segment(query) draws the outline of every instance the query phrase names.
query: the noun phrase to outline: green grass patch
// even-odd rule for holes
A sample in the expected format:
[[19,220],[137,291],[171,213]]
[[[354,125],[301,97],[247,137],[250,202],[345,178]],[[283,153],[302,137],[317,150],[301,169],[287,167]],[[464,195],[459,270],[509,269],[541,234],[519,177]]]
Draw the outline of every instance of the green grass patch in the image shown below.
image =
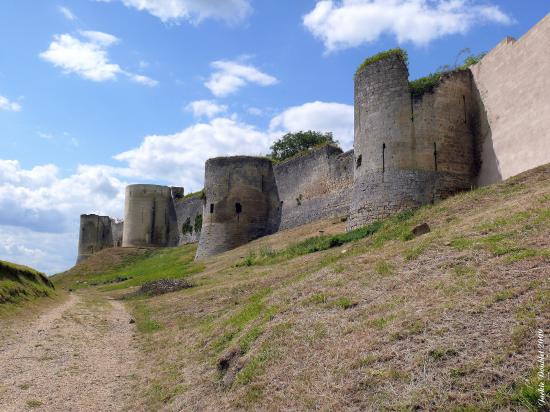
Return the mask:
[[346,310],[354,307],[357,306],[357,302],[352,301],[350,298],[344,297],[340,297],[334,301],[334,306]]
[[53,284],[45,275],[31,268],[3,261],[0,261],[0,305],[11,304],[17,304],[40,297],[50,296],[55,293]]
[[217,355],[228,347],[236,339],[241,335],[242,331],[250,324],[256,323],[243,335],[238,339],[237,343],[243,353],[248,351],[256,340],[260,337],[263,332],[265,325],[278,310],[276,306],[267,306],[263,299],[271,293],[271,288],[264,288],[252,295],[243,307],[238,310],[226,319],[222,320],[219,325],[224,331],[218,338],[214,340],[211,347],[213,355]]
[[371,320],[369,320],[368,325],[373,328],[380,330],[384,329],[388,324],[396,318],[396,315],[388,315],[390,316],[376,318]]
[[184,200],[182,199],[200,198],[204,198],[205,195],[204,190],[204,189],[199,190],[201,191],[192,192],[185,195],[180,199]]
[[405,65],[408,65],[408,54],[404,49],[400,48],[393,48],[395,49],[390,49],[379,53],[370,57],[366,58],[363,62],[358,68],[355,75],[356,75],[369,65],[388,58],[393,56],[397,56]]
[[428,92],[431,92],[439,82],[444,72],[436,72],[420,78],[409,82],[409,85],[412,96],[417,98]]
[[265,363],[274,356],[274,352],[269,348],[263,348],[258,355],[250,360],[237,375],[236,380],[240,385],[246,385],[252,382],[256,376],[263,372]]
[[[529,378],[522,381],[516,384],[514,392],[512,396],[512,400],[524,407],[530,411],[547,411],[548,403],[550,396],[550,379],[547,378],[550,374],[550,368],[546,366],[542,378],[539,375],[538,371],[534,371]],[[541,405],[539,401],[541,394],[541,389],[545,393],[546,405]]]
[[[367,226],[344,233],[330,236],[330,235],[315,236],[290,245],[286,248],[279,251],[266,250],[257,252],[253,251],[235,265],[238,267],[271,264],[292,259],[293,258],[307,254],[322,251],[341,246],[347,243],[356,241],[371,236],[379,230],[382,226],[382,221],[377,221]],[[328,264],[333,262],[324,262]]]
[[322,293],[317,293],[313,295],[304,300],[303,303],[305,305],[313,305],[326,304],[328,301],[328,297],[326,294]]
[[157,320],[152,319],[150,307],[143,302],[139,302],[134,305],[133,312],[135,319],[137,328],[139,332],[144,333],[150,333],[155,332],[161,329],[161,325]]
[[26,403],[27,407],[32,408],[38,408],[42,406],[43,404],[44,403],[38,400],[32,399],[33,400],[28,400]]
[[452,348],[446,348],[438,347],[440,348],[435,348],[429,351],[428,353],[429,357],[436,361],[448,359],[450,358],[458,355],[458,351]]
[[[105,273],[86,277],[87,284],[83,283],[74,283],[71,287],[74,289],[83,288],[87,286],[100,286],[102,290],[109,291],[123,289],[134,286],[140,286],[147,282],[162,279],[179,279],[200,272],[204,269],[204,264],[194,261],[196,245],[185,245],[180,247],[159,249],[151,250],[150,252],[131,260],[127,265],[111,269]],[[125,279],[127,280],[117,282],[117,280]]]

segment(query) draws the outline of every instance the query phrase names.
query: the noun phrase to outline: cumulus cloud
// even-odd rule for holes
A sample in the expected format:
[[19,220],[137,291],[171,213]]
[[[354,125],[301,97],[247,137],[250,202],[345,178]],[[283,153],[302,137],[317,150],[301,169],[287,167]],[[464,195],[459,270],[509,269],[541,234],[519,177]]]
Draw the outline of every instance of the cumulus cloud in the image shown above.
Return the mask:
[[262,86],[270,86],[279,82],[276,78],[261,71],[257,68],[249,64],[239,61],[218,60],[211,63],[214,71],[204,85],[216,96],[223,97],[232,94],[248,84],[254,84]]
[[123,194],[125,183],[120,177],[133,175],[130,171],[102,166],[80,166],[74,175],[63,178],[59,176],[59,169],[54,165],[50,164],[37,166],[31,169],[23,169],[17,160],[0,160],[0,225],[8,226],[24,227],[37,232],[60,233],[74,227],[75,221],[81,213],[87,212],[114,213],[119,216],[122,210]]
[[349,48],[376,41],[381,35],[394,35],[399,43],[412,43],[416,45],[425,45],[436,39],[447,35],[467,33],[474,25],[485,23],[511,24],[514,20],[497,6],[485,3],[480,4],[474,0],[322,0],[317,2],[313,10],[303,17],[303,25],[317,38],[322,40],[328,52]]
[[155,135],[147,136],[139,147],[117,155],[115,159],[129,163],[128,167],[133,170],[139,170],[140,174],[149,176],[153,178],[168,180],[170,184],[179,184],[183,183],[187,190],[195,190],[201,187],[204,171],[204,163],[209,158],[219,156],[242,154],[257,155],[265,154],[271,142],[276,135],[271,132],[259,130],[255,127],[232,118],[216,118],[207,123],[198,123],[179,132],[171,135]]
[[128,73],[129,78],[134,82],[150,87],[154,87],[158,85],[158,81],[150,78],[150,77],[143,75],[136,74],[132,74]]
[[27,265],[47,273],[52,274],[65,270],[74,262],[77,251],[78,234],[78,230],[67,233],[40,233],[26,228],[0,225],[0,259]]
[[218,104],[214,101],[210,100],[200,100],[189,103],[184,110],[192,112],[194,116],[198,118],[203,117],[212,118],[219,114],[227,112],[228,108],[226,105],[222,105]]
[[317,101],[297,106],[288,108],[271,120],[270,127],[271,130],[284,130],[290,132],[294,132],[302,130],[311,130],[327,132],[333,132],[335,139],[339,141],[341,147],[345,150],[351,149],[353,145],[354,121],[354,109],[352,105]]
[[[165,22],[178,22],[184,20],[197,24],[206,19],[211,19],[224,21],[230,24],[236,24],[246,19],[252,11],[249,0],[120,0],[125,6],[134,8],[141,11],[145,11]],[[97,0],[104,2],[110,2],[115,0]]]
[[76,16],[69,8],[63,6],[59,6],[58,9],[58,10],[67,20],[72,21],[76,20],[77,17]]
[[120,65],[110,62],[109,57],[107,52],[107,48],[119,42],[117,37],[107,33],[96,31],[80,31],[80,39],[70,34],[55,35],[53,40],[46,51],[40,53],[40,57],[60,68],[67,73],[74,73],[86,79],[98,82],[112,80],[116,80],[119,75],[123,75],[135,82],[148,86],[156,86],[158,82],[146,76],[131,73],[123,69]]
[[17,102],[11,101],[6,97],[0,95],[0,111],[5,111],[18,112],[22,110],[22,108],[21,104]]

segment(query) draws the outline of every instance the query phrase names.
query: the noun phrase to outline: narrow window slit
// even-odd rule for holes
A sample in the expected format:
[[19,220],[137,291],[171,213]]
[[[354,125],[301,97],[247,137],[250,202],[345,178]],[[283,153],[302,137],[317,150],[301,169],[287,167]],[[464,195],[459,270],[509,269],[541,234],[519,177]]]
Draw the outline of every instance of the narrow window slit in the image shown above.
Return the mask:
[[463,94],[462,98],[463,96],[463,101],[464,117],[464,122],[466,125],[467,121],[467,115],[466,104],[465,97]]
[[214,212],[214,205],[212,202],[210,205],[210,214],[213,214]]
[[385,171],[385,152],[386,146],[384,142],[383,144],[382,149],[382,173],[386,172]]
[[433,143],[434,149],[434,153],[433,151],[434,159],[434,166],[436,172],[438,170],[437,157],[437,147],[435,142]]

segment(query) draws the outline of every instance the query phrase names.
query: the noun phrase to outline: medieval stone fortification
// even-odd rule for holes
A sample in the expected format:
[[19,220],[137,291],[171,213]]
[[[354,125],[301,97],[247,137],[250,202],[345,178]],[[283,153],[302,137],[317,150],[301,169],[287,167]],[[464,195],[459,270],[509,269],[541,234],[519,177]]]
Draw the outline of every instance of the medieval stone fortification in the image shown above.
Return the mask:
[[282,207],[281,214],[280,230],[291,228],[325,218],[348,215],[351,196],[351,188],[353,180],[353,151],[342,153],[341,149],[328,145],[310,151],[304,154],[275,165],[274,169],[278,192]]
[[121,246],[122,242],[122,222],[112,219],[107,216],[100,216],[93,214],[87,215],[85,214],[80,216],[80,226],[78,252],[77,263],[83,261],[93,254],[103,249]]
[[445,74],[433,89],[416,97],[409,86],[407,66],[400,54],[391,55],[367,65],[355,75],[355,126],[354,147],[355,165],[350,217],[348,227],[352,229],[398,212],[442,199],[458,191],[469,189],[476,171],[475,141],[478,113],[470,70],[457,71]]
[[197,251],[197,258],[203,258],[229,250],[262,236],[274,233],[278,230],[280,219],[280,203],[272,163],[269,159],[258,157],[237,156],[233,157],[221,157],[207,160],[205,168],[204,208],[201,234]]
[[183,189],[149,185],[131,185],[126,190],[125,219],[121,241],[122,225],[107,217],[82,215],[78,261],[104,248],[118,245],[163,247],[198,242],[197,258],[204,258],[236,247],[262,236],[324,218],[348,216],[348,229],[353,229],[400,211],[435,202],[459,191],[499,181],[550,161],[550,56],[547,49],[550,44],[550,14],[518,40],[507,38],[471,68],[444,73],[436,84],[420,93],[410,87],[406,63],[398,53],[388,53],[367,61],[355,75],[355,123],[354,150],[344,153],[334,146],[324,146],[275,165],[269,159],[243,156],[210,159],[206,162],[204,195],[197,197],[183,198]]

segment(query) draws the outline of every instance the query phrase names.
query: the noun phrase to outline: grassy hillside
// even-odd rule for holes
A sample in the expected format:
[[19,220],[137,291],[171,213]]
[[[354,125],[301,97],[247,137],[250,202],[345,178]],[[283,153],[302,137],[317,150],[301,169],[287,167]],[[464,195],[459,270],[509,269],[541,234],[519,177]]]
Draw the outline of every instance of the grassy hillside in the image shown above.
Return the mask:
[[51,296],[54,292],[54,287],[50,280],[43,274],[33,269],[23,266],[3,261],[0,261],[0,308],[4,307],[10,304],[17,304],[25,301],[32,300],[38,297]]
[[[141,362],[143,372],[136,389],[134,409],[203,410],[236,409],[299,410],[312,409],[335,410],[537,410],[537,329],[542,329],[548,340],[550,324],[550,166],[544,166],[499,184],[456,196],[440,203],[389,218],[345,235],[343,221],[320,222],[276,234],[198,264],[192,262],[194,246],[166,250],[148,251],[113,268],[97,266],[90,275],[82,271],[57,276],[56,283],[89,286],[125,298],[137,321],[143,356]],[[142,281],[167,277],[187,278],[195,287],[153,298],[132,293]],[[428,223],[432,231],[416,238],[410,230],[422,223]],[[546,380],[546,391],[550,393],[550,382]]]

